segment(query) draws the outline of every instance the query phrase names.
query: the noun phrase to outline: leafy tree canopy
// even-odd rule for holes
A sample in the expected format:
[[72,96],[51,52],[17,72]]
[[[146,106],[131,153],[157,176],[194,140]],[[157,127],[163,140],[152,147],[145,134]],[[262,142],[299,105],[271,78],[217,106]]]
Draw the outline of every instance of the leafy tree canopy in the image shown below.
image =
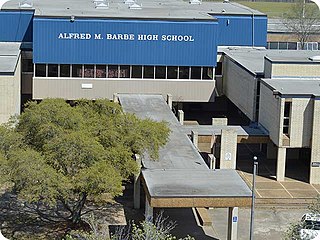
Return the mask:
[[7,177],[1,180],[13,182],[13,187],[22,197],[30,202],[42,202],[54,205],[60,203],[70,213],[66,218],[77,224],[81,218],[83,208],[88,200],[100,203],[122,193],[122,181],[138,171],[138,166],[132,155],[145,153],[157,160],[159,148],[165,144],[169,135],[169,130],[165,122],[154,122],[150,120],[141,120],[131,114],[124,113],[119,105],[106,100],[91,101],[87,100],[80,100],[73,102],[73,107],[62,99],[46,99],[39,103],[33,102],[28,103],[24,112],[18,118],[16,124],[10,127],[9,125],[0,127],[0,156],[1,174]]

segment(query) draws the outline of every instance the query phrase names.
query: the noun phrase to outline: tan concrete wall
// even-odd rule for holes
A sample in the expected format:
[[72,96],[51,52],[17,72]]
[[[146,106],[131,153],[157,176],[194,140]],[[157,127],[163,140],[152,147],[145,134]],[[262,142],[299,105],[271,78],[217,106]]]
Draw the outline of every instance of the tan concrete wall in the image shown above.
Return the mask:
[[263,84],[261,84],[260,99],[260,100],[259,123],[263,126],[269,131],[270,138],[278,147],[282,139],[280,136],[280,129],[282,129],[282,123],[281,119],[283,118],[283,114],[281,110],[281,106],[284,107],[284,98],[282,102],[281,98],[277,98],[274,96],[272,91]]
[[255,76],[251,74],[233,62],[227,57],[225,57],[224,66],[223,64],[224,69],[223,82],[223,91],[226,96],[245,114],[246,114],[249,119],[254,120],[255,116],[255,101],[256,83]]
[[15,74],[11,76],[0,76],[0,124],[3,123],[7,122],[9,118],[13,115],[20,114],[20,94],[21,88],[20,83],[21,77],[20,73],[21,65],[20,57],[19,57],[15,72]]
[[320,161],[320,111],[320,100],[315,100],[314,102],[313,123],[312,137],[311,150],[311,159],[310,172],[310,176],[309,183],[314,184],[320,184],[320,167],[314,166],[312,166],[314,162],[319,163]]
[[272,76],[270,77],[285,77],[283,76],[290,77],[301,77],[299,76],[308,77],[316,77],[320,76],[320,64],[318,63],[298,64],[300,63],[294,64],[281,64],[273,63],[272,66]]
[[293,98],[292,103],[290,129],[290,147],[298,147],[296,148],[305,147],[310,147],[312,130],[313,105],[313,100],[309,99],[301,98]]
[[235,130],[231,129],[225,129],[221,131],[221,140],[220,161],[220,169],[236,169],[236,165],[237,145],[237,134]]
[[[172,94],[173,101],[185,101],[206,102],[214,100],[213,93],[214,95],[215,81],[213,80],[174,80],[134,79],[102,79],[68,78],[41,78],[35,77],[33,80],[33,99],[41,99],[51,97],[58,97],[66,99],[73,99],[86,98],[90,99],[107,98],[112,99],[113,93],[138,93],[161,94],[165,95],[169,93]],[[92,84],[92,89],[82,89],[82,84]]]

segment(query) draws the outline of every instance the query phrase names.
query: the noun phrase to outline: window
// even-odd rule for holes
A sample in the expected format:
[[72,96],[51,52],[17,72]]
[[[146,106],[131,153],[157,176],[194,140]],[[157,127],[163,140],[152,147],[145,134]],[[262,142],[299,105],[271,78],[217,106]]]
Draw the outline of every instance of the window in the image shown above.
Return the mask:
[[33,73],[33,64],[32,59],[24,59],[22,62],[22,72],[29,73]]
[[270,49],[278,49],[278,42],[270,42]]
[[130,66],[128,65],[124,65],[120,66],[120,78],[130,78]]
[[291,106],[292,105],[291,102],[285,102],[284,110],[283,127],[283,134],[289,135],[290,123]]
[[132,66],[132,73],[131,77],[134,78],[142,78],[142,66]]
[[75,65],[72,65],[72,77],[80,77],[81,79],[82,75],[82,65],[77,64],[73,64]]
[[206,80],[213,79],[213,69],[209,67],[203,67],[203,74],[202,79]]
[[87,78],[93,78],[94,76],[94,65],[84,65],[84,77]]
[[179,67],[179,79],[189,79],[189,67],[186,67],[183,66]]
[[287,50],[288,49],[287,44],[287,42],[279,42],[279,49],[282,50]]
[[38,77],[46,77],[46,64],[36,64],[35,69],[36,67],[35,72],[35,76]]
[[165,79],[166,77],[166,67],[164,66],[158,66],[156,67],[155,78],[158,79]]
[[297,50],[297,43],[295,42],[288,42],[288,49],[291,50]]
[[217,62],[217,66],[215,68],[215,75],[217,75],[221,76],[222,74],[222,62]]
[[108,78],[118,78],[118,72],[119,74],[118,67],[117,65],[116,65],[109,65],[108,68]]
[[48,77],[58,77],[58,64],[48,64]]
[[96,78],[106,78],[106,65],[96,65]]
[[70,65],[68,64],[61,64],[60,67],[60,77],[70,77]]
[[154,77],[154,66],[144,66],[144,71],[143,78],[148,78],[153,79]]
[[177,79],[178,67],[170,66],[168,67],[167,68],[167,79]]
[[191,79],[201,79],[201,67],[191,67]]

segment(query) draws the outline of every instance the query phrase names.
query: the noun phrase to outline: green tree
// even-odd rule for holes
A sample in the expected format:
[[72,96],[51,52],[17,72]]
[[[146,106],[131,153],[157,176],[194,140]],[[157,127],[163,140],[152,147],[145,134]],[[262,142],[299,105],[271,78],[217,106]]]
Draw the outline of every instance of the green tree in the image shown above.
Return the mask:
[[133,154],[147,154],[156,159],[159,148],[164,145],[169,135],[169,130],[164,122],[160,123],[139,119],[133,115],[124,113],[119,105],[106,100],[99,100],[95,101],[81,100],[73,102],[73,107],[61,99],[46,99],[39,103],[31,102],[27,104],[25,112],[21,114],[14,128],[0,127],[0,157],[1,173],[7,176],[6,180],[12,182],[14,190],[22,197],[29,202],[42,202],[52,205],[61,204],[68,213],[65,218],[75,224],[80,222],[85,204],[89,201],[97,203],[102,203],[122,193],[122,181],[127,180],[131,175],[139,170],[137,165],[133,158]]
[[319,10],[315,4],[311,3],[306,3],[306,0],[297,0],[288,10],[283,17],[283,22],[289,32],[291,32],[296,35],[298,40],[301,44],[301,48],[304,49],[305,45],[310,39],[312,35],[320,33],[319,21],[320,19]]

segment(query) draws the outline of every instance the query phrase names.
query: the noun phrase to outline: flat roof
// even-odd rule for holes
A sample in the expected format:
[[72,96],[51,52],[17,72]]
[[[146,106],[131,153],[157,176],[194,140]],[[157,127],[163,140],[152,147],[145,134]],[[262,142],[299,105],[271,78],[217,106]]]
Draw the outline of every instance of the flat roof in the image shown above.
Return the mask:
[[145,156],[142,160],[144,167],[151,169],[208,169],[208,167],[195,147],[187,136],[181,129],[181,125],[176,118],[165,102],[162,95],[124,94],[118,94],[123,111],[133,113],[143,119],[149,118],[155,121],[168,121],[171,132],[167,144],[159,150],[159,160],[152,160]]
[[15,71],[20,54],[20,47],[21,43],[4,42],[0,42],[0,75],[13,74]]
[[162,169],[152,170],[147,169],[142,171],[142,177],[149,202],[152,207],[214,207],[218,208],[231,207],[247,207],[251,206],[251,191],[235,170],[228,169],[210,170],[188,170],[184,169],[168,170],[160,170]]
[[318,78],[309,79],[307,78],[296,78],[266,79],[262,79],[262,83],[268,87],[276,93],[282,95],[292,95],[299,96],[303,95],[308,96],[312,96],[319,97],[320,95],[320,77]]
[[[143,0],[136,2],[143,7],[140,9],[129,9],[129,5],[125,4],[123,0],[119,0],[107,1],[109,5],[109,9],[96,9],[92,0],[57,0],[53,1],[49,0],[31,0],[36,16],[68,17],[72,16],[81,17],[121,18],[163,19],[185,19],[194,20],[198,19],[203,20],[214,20],[209,14],[217,14],[256,15],[265,15],[265,14],[242,5],[235,3],[209,2],[202,2],[202,4],[191,4],[187,1],[177,0]],[[11,0],[4,4],[2,8],[4,10],[19,10],[19,4],[22,0]]]
[[273,50],[261,48],[243,47],[225,47],[223,48],[219,48],[218,51],[222,52],[235,62],[253,74],[263,74],[264,70],[264,60],[265,56],[269,61],[276,63],[307,63],[320,64],[320,62],[311,61],[308,57],[316,56],[320,55],[320,51],[316,50],[317,51],[307,50]]

